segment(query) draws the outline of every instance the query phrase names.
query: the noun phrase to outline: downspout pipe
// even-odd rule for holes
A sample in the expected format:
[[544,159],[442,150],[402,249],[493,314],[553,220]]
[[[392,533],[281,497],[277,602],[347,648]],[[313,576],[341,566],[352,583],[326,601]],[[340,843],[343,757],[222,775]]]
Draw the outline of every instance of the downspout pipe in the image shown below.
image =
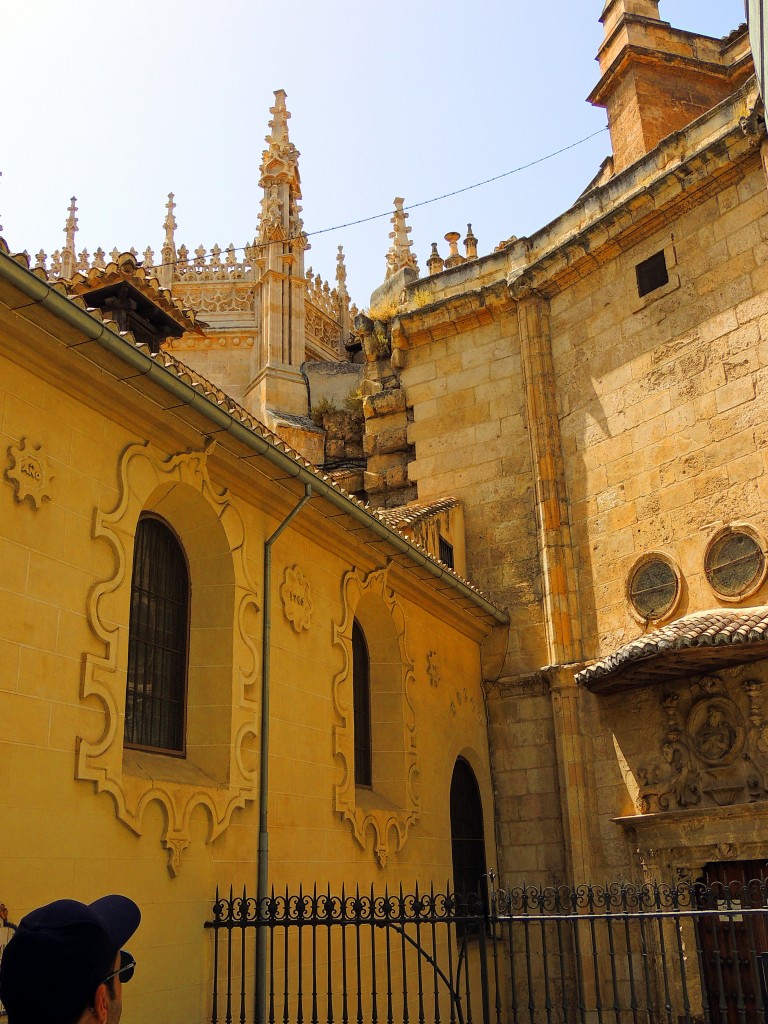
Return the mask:
[[[271,578],[273,545],[312,497],[312,485],[305,482],[305,493],[298,503],[264,544],[263,586],[262,674],[259,793],[259,834],[258,839],[257,918],[261,918],[269,895],[268,888],[269,858],[268,853],[268,800],[269,796],[268,779],[269,760],[271,633]],[[256,943],[255,1024],[266,1024],[267,976],[267,929],[263,927],[257,927]]]

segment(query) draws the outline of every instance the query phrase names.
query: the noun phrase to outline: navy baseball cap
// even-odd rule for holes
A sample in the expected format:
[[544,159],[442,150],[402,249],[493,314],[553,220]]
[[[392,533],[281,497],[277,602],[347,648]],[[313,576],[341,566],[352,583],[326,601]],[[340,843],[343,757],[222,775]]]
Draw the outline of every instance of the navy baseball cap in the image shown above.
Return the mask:
[[108,895],[88,905],[69,899],[59,900],[31,912],[21,920],[0,961],[0,999],[8,1015],[8,1024],[73,1024],[91,1002],[98,987],[111,971],[117,953],[137,929],[141,917],[138,905],[123,895]]

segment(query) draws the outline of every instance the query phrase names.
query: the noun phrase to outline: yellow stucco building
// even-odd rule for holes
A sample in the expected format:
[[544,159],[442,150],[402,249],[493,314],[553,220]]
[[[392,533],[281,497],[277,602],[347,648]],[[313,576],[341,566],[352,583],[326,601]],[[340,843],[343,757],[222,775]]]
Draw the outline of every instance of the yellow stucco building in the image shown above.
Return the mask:
[[[146,916],[139,939],[147,967],[129,1019],[203,1020],[210,983],[210,942],[203,930],[216,886],[255,889],[268,794],[269,880],[280,886],[460,884],[451,782],[469,767],[481,816],[481,861],[510,883],[578,884],[599,879],[729,879],[766,873],[768,809],[768,542],[765,381],[768,364],[768,140],[745,26],[719,41],[676,29],[661,18],[656,0],[605,0],[599,81],[589,100],[607,110],[613,152],[572,208],[530,238],[508,238],[482,256],[470,228],[462,256],[453,231],[445,260],[435,247],[420,278],[398,198],[386,280],[360,316],[347,295],[341,252],[334,289],[305,269],[297,152],[288,138],[285,93],[277,92],[262,166],[260,231],[245,254],[179,248],[170,196],[162,254],[76,254],[73,203],[63,252],[33,260],[0,251],[0,423],[6,462],[0,495],[2,690],[3,899],[17,912],[63,894],[85,899],[118,888],[139,901]],[[704,965],[692,1000],[705,1000],[710,982]]]

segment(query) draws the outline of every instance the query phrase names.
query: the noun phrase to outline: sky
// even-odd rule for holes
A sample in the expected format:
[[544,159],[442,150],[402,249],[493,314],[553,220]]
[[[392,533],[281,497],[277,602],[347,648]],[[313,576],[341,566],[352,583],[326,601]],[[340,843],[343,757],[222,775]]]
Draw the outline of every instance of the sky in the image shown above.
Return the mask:
[[[167,192],[175,192],[178,246],[243,246],[255,235],[260,198],[259,169],[275,89],[286,89],[290,137],[300,152],[304,226],[312,243],[305,262],[334,285],[337,246],[344,246],[350,296],[362,309],[385,275],[393,198],[401,195],[410,211],[411,240],[423,275],[433,240],[446,257],[445,233],[473,227],[481,256],[510,236],[530,235],[570,206],[597,171],[609,148],[605,112],[584,102],[599,78],[595,56],[602,37],[601,0],[473,0],[323,0],[134,0],[129,4],[108,0],[5,0],[3,15],[4,99],[0,140],[0,225],[12,252],[60,249],[70,196],[78,197],[77,250],[153,248],[158,262]],[[743,21],[743,0],[660,0],[660,16],[677,27],[721,37]],[[503,174],[491,184],[468,187]]]

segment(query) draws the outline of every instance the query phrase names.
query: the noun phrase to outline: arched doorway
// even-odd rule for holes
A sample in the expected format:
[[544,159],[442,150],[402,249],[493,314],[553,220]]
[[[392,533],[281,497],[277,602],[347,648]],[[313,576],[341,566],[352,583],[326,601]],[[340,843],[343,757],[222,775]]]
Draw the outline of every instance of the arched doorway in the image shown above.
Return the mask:
[[478,784],[472,768],[464,758],[458,757],[453,771],[450,792],[450,812],[454,892],[465,900],[479,896],[484,898],[485,888],[484,876],[487,870],[485,852],[482,804]]

